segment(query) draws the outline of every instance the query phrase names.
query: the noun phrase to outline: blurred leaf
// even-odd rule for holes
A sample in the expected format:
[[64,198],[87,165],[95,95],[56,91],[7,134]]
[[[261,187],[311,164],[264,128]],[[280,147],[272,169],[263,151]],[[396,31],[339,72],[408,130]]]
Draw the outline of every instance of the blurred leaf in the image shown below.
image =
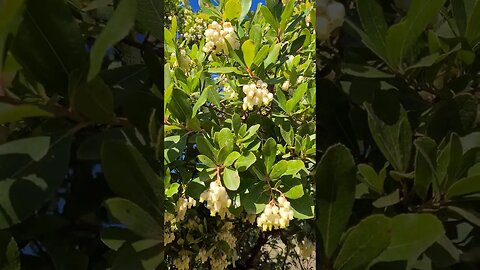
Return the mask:
[[107,182],[114,193],[133,202],[145,210],[156,219],[163,218],[163,214],[161,214],[160,207],[164,199],[164,192],[163,183],[140,153],[132,146],[124,142],[116,141],[110,141],[104,143],[101,150],[102,158],[102,169],[105,175]]
[[86,57],[82,35],[78,26],[73,17],[67,4],[62,0],[47,0],[43,1],[27,0],[24,19],[19,27],[12,44],[12,52],[16,60],[27,70],[34,76],[34,78],[44,85],[47,91],[54,91],[66,97],[68,85],[68,76],[71,71],[84,66]]
[[342,247],[336,259],[334,268],[340,270],[366,269],[370,262],[378,256],[390,243],[392,222],[390,218],[380,215],[372,215],[364,219],[349,232],[345,239]]
[[20,256],[19,249],[15,240],[8,231],[0,231],[0,269],[5,270],[21,270]]
[[379,194],[383,194],[383,188],[385,177],[377,174],[376,172],[370,165],[366,164],[360,164],[357,166],[358,170],[366,182],[373,190]]
[[472,10],[468,12],[470,13],[467,19],[467,23],[465,32],[465,36],[468,40],[470,43],[477,41],[480,36],[480,32],[478,28],[478,26],[480,23],[480,2],[477,1],[476,0]]
[[402,214],[395,216],[392,220],[392,227],[391,232],[392,236],[390,244],[385,251],[383,251],[375,261],[386,262],[402,261],[404,260],[409,262],[415,260],[429,247],[441,238],[445,232],[442,223],[434,215],[428,214]]
[[439,183],[443,191],[449,188],[457,179],[457,174],[460,168],[462,160],[463,152],[461,143],[459,138],[457,134],[453,133],[449,137],[447,142],[447,138],[445,138],[446,145],[439,150],[437,154],[437,168],[436,172],[438,179]]
[[100,72],[101,67],[106,50],[118,42],[127,35],[134,24],[137,11],[137,0],[121,0],[112,16],[101,33],[97,38],[92,48],[90,55],[90,66],[87,80],[90,81]]
[[0,124],[15,122],[21,120],[25,118],[36,117],[51,117],[54,115],[47,111],[46,111],[35,105],[24,104],[22,105],[13,105],[5,103],[0,103]]
[[136,17],[138,22],[143,29],[149,32],[159,40],[163,40],[163,35],[162,30],[159,26],[163,25],[163,21],[161,13],[161,7],[162,1],[144,0],[136,0],[138,5],[137,8],[138,8]]
[[87,83],[72,89],[71,98],[73,107],[75,111],[85,116],[89,119],[101,122],[108,122],[112,120],[114,116],[114,104],[112,92],[100,77],[95,77],[94,79]]
[[3,210],[0,215],[0,229],[5,229],[22,221],[29,217],[45,203],[62,183],[68,171],[70,152],[71,137],[64,135],[65,136],[52,138],[40,137],[33,137],[7,143],[0,145],[0,188],[3,192],[0,195],[0,205]]
[[356,180],[356,167],[352,156],[348,149],[343,145],[337,144],[327,149],[320,161],[318,165],[316,178],[320,180],[316,192],[317,199],[316,203],[318,211],[317,220],[318,218],[319,229],[325,251],[326,256],[330,257],[336,249],[350,217],[354,201]]
[[144,210],[140,207],[134,203],[126,199],[118,198],[111,198],[113,199],[108,199],[105,203],[110,215],[121,223],[127,226],[128,229],[132,231],[138,235],[146,238],[155,239],[163,239],[163,231],[157,221]]

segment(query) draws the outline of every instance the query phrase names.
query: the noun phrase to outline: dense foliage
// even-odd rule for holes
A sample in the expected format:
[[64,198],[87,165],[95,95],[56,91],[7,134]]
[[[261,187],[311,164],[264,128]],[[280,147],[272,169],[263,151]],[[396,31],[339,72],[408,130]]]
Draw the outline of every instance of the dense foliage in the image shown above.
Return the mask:
[[[317,243],[317,269],[479,269],[479,197],[480,191],[479,158],[478,92],[479,82],[480,2],[466,0],[394,1],[357,0],[343,2],[347,8],[346,22],[339,35],[320,42],[317,48],[318,128],[317,146],[321,153],[316,175],[318,180],[316,208],[319,239]],[[317,16],[321,15],[320,5],[317,4]]]
[[142,0],[100,1],[78,0],[15,1],[3,0],[0,4],[0,260],[0,269],[156,269],[163,262],[163,207],[164,193],[162,176],[162,137],[159,128],[162,123],[162,65],[163,51],[158,45],[163,38],[161,2]]
[[193,13],[186,4],[177,15],[169,17],[170,26],[165,29],[165,53],[166,57],[165,76],[165,184],[167,200],[165,219],[166,264],[179,269],[220,269],[235,267],[243,269],[284,269],[293,267],[314,268],[314,181],[312,176],[315,163],[316,146],[315,123],[315,35],[314,31],[315,11],[311,1],[267,1],[265,6],[260,4],[251,10],[251,1],[227,0],[213,5],[200,0],[201,11]]

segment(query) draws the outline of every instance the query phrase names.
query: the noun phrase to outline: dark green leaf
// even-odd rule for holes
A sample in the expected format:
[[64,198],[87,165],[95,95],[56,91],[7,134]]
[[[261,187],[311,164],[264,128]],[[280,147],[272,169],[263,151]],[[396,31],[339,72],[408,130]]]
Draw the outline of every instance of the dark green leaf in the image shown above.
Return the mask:
[[136,234],[143,237],[153,239],[163,239],[163,230],[155,219],[144,210],[140,207],[134,203],[128,200],[120,198],[111,198],[113,199],[108,199],[105,203],[108,210],[111,216],[121,223],[127,226],[127,228]]
[[417,139],[414,143],[416,147],[415,166],[415,171],[414,188],[416,192],[421,198],[425,198],[431,184],[433,183],[437,190],[438,188],[438,181],[436,172],[437,166],[437,145],[434,140],[427,137],[422,137]]
[[163,21],[161,13],[161,7],[162,3],[161,1],[147,0],[136,0],[138,4],[137,16],[136,17],[139,24],[143,29],[149,32],[159,40],[162,40],[163,38],[162,28],[158,26],[163,25]]
[[82,68],[85,63],[86,55],[84,47],[84,42],[79,28],[73,17],[67,4],[62,0],[50,0],[42,1],[28,0],[26,3],[26,9],[24,15],[24,19],[19,28],[12,45],[12,51],[16,60],[36,78],[39,82],[43,84],[48,91],[54,91],[62,95],[66,96],[68,87],[68,77],[70,72],[78,68]]
[[100,72],[101,67],[106,50],[126,36],[134,25],[137,9],[137,0],[121,0],[112,16],[105,27],[96,40],[92,48],[90,55],[90,66],[87,80],[90,81]]
[[348,149],[343,145],[337,144],[327,149],[318,166],[316,178],[319,180],[317,191],[317,204],[319,230],[327,258],[330,257],[336,249],[350,217],[354,201],[356,181],[356,167],[352,156]]
[[114,104],[112,92],[100,77],[95,77],[94,79],[87,83],[72,89],[71,97],[72,105],[75,111],[88,118],[89,119],[101,122],[108,122],[112,120],[114,116]]
[[343,270],[366,269],[369,264],[390,244],[392,221],[390,218],[380,215],[373,215],[364,219],[349,232],[339,253],[335,261],[335,269]]
[[263,146],[262,150],[265,167],[268,173],[270,172],[275,162],[277,149],[277,145],[274,139],[273,138],[269,138],[265,143]]
[[0,196],[0,205],[3,210],[0,215],[0,229],[7,228],[24,220],[31,215],[45,203],[53,194],[56,189],[61,185],[68,170],[70,151],[71,137],[66,136],[49,138],[43,137],[33,137],[0,145],[0,188],[3,192]]

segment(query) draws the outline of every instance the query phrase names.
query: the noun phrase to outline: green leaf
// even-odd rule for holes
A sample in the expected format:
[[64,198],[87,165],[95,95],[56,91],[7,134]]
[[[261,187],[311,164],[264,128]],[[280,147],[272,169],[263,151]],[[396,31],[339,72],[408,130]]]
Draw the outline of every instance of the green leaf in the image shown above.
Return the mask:
[[21,259],[18,246],[15,240],[8,231],[2,231],[0,234],[0,269],[5,270],[21,270]]
[[263,45],[261,49],[257,52],[253,61],[253,64],[256,66],[260,66],[260,65],[265,59],[268,56],[269,52],[269,46],[267,45]]
[[389,194],[381,197],[376,200],[372,203],[373,206],[377,208],[383,208],[397,204],[399,201],[400,203],[400,193],[398,189],[396,189],[396,190]]
[[101,67],[106,50],[118,42],[128,34],[134,25],[137,9],[137,0],[121,0],[113,14],[93,45],[90,55],[90,67],[88,73],[87,80],[90,81],[100,72]]
[[256,125],[251,126],[247,131],[245,135],[240,139],[236,142],[239,143],[243,143],[248,141],[254,137],[256,134],[257,136],[257,132],[260,127],[260,124],[256,124]]
[[291,207],[294,213],[294,217],[298,219],[311,219],[315,217],[314,212],[315,204],[312,197],[307,193],[305,193],[301,198],[297,199],[293,199],[289,200],[291,204]]
[[223,165],[226,167],[233,165],[236,160],[242,155],[236,151],[232,151],[234,152],[229,153],[225,160],[223,161]]
[[404,260],[409,261],[415,260],[429,247],[441,238],[445,232],[442,223],[433,214],[402,214],[395,216],[392,220],[392,227],[391,231],[392,237],[388,248],[374,261],[387,262],[400,261]]
[[293,112],[293,111],[302,98],[304,97],[308,87],[308,83],[302,83],[302,84],[298,86],[298,87],[295,91],[292,98],[287,101],[286,106],[287,112]]
[[463,196],[480,192],[480,175],[473,175],[475,176],[466,177],[461,179],[456,182],[448,189],[447,194],[447,198],[451,198],[461,196]]
[[[262,5],[261,7],[260,5],[260,10],[266,22],[270,24],[273,29],[277,30],[278,28],[278,23],[277,21],[270,11],[267,7]],[[267,64],[264,66],[268,66]]]
[[273,166],[269,176],[273,180],[279,179],[280,177],[284,175],[288,168],[288,161],[284,160],[282,160],[280,161],[274,165]]
[[267,67],[272,63],[276,63],[278,58],[279,52],[281,48],[281,44],[274,44],[270,49],[269,53],[267,57],[264,61],[264,66]]
[[477,212],[471,209],[464,209],[459,207],[453,206],[447,206],[447,209],[454,212],[462,217],[469,222],[476,226],[480,226],[480,214]]
[[277,145],[274,139],[273,138],[269,138],[265,143],[263,146],[262,150],[265,167],[268,173],[270,172],[275,162],[277,149]]
[[110,122],[114,116],[114,102],[112,93],[110,89],[100,77],[95,77],[94,79],[87,83],[72,89],[71,98],[74,110],[89,119],[101,122]]
[[200,162],[210,168],[215,168],[217,167],[214,161],[213,161],[208,157],[204,155],[198,155],[198,158]]
[[112,270],[141,270],[145,269],[142,264],[141,260],[133,247],[131,243],[125,242],[117,252],[112,263]]
[[305,41],[306,37],[306,35],[301,35],[293,41],[291,46],[290,53],[291,54],[293,55],[294,54],[302,47]]
[[434,183],[434,189],[438,190],[439,185],[436,172],[437,164],[437,145],[435,141],[427,137],[422,137],[417,139],[414,143],[416,147],[415,166],[415,170],[414,187],[415,191],[420,198],[425,198],[431,184]]
[[319,230],[326,256],[330,257],[336,249],[350,217],[355,196],[356,176],[356,167],[352,156],[348,149],[343,145],[337,144],[327,149],[318,166],[316,178],[319,180],[317,192],[317,204]]
[[467,25],[467,11],[465,5],[465,1],[463,0],[452,0],[451,3],[452,13],[454,18],[456,22],[457,27],[459,31],[462,36],[466,33],[465,32]]
[[82,68],[86,62],[86,54],[81,31],[74,19],[68,5],[62,0],[48,0],[42,1],[28,0],[26,3],[26,9],[24,13],[24,19],[19,27],[11,46],[11,50],[16,60],[37,80],[44,85],[48,92],[54,91],[62,95],[66,96],[68,87],[68,77],[70,72],[78,68]]
[[252,2],[252,0],[241,0],[241,2],[242,10],[238,20],[240,24],[242,22],[248,13],[250,9]]
[[176,118],[182,122],[185,122],[191,118],[192,114],[192,107],[189,101],[189,98],[187,94],[181,90],[177,89],[179,88],[174,88],[172,92],[172,97],[171,102],[170,102],[168,107],[170,111]]
[[242,50],[244,58],[245,63],[249,68],[251,67],[255,57],[255,44],[249,39],[242,44]]
[[367,65],[363,65],[347,63],[346,64],[342,64],[342,72],[349,75],[362,78],[369,78],[373,79],[378,78],[376,79],[387,78],[392,78],[395,76],[394,75],[377,69],[373,67]]
[[211,73],[217,73],[224,74],[233,73],[237,73],[239,72],[238,68],[234,67],[218,67],[216,68],[212,68],[208,69],[208,72]]
[[242,6],[240,0],[227,0],[226,4],[225,5],[223,17],[228,20],[231,21],[234,19],[239,18],[242,12]]
[[395,66],[399,65],[403,59],[415,43],[417,39],[423,32],[434,16],[439,13],[445,2],[445,0],[433,0],[431,1],[413,0],[408,11],[407,16],[398,23],[392,26],[388,30],[386,40],[387,55],[390,63]]
[[165,195],[169,198],[171,198],[173,195],[177,193],[180,186],[178,183],[172,183],[169,188],[165,191]]
[[299,179],[291,177],[283,177],[281,180],[282,185],[280,189],[287,198],[292,199],[299,199],[303,197],[305,193],[304,192],[304,188],[302,184]]
[[287,164],[287,169],[284,174],[287,175],[292,175],[292,176],[296,174],[301,170],[305,168],[305,165],[303,161],[301,160],[289,160]]
[[[158,40],[162,40],[163,38],[162,28],[158,26],[163,25],[163,21],[161,13],[161,7],[162,3],[161,1],[145,0],[136,0],[138,4],[137,8],[138,8],[137,12],[136,19],[143,30],[147,31],[157,38]],[[173,33],[177,33],[173,27],[172,29],[174,30]]]
[[218,144],[220,149],[226,147],[226,151],[227,153],[231,153],[233,150],[234,141],[233,134],[231,130],[227,128],[222,128],[219,132],[215,134],[215,140],[216,140]]
[[367,266],[390,244],[392,221],[391,219],[382,215],[371,215],[364,219],[350,231],[345,239],[342,247],[335,261],[334,268],[342,270],[367,269]]
[[288,22],[291,21],[290,19],[293,13],[294,9],[295,0],[288,0],[288,1],[281,15],[280,28],[280,33],[283,33]]
[[102,144],[101,154],[102,158],[101,162],[103,171],[108,184],[113,192],[118,195],[133,202],[144,209],[154,218],[158,220],[163,219],[163,214],[160,209],[164,199],[164,190],[163,183],[144,158],[134,147],[124,142],[116,141],[109,141]]
[[30,105],[26,104],[20,105],[13,105],[5,103],[0,103],[0,124],[2,124],[19,121],[25,118],[36,117],[51,117],[54,115],[47,111],[46,111],[35,105]]
[[223,172],[223,182],[225,187],[230,190],[234,191],[238,189],[240,185],[240,178],[237,170],[234,170],[229,168],[225,168]]
[[372,46],[374,46],[376,51],[384,57],[386,57],[387,46],[386,43],[387,30],[388,28],[383,12],[382,6],[375,0],[357,0],[357,10],[364,30],[366,35],[368,36]]
[[249,214],[259,214],[265,209],[265,205],[269,203],[269,193],[265,189],[265,182],[261,181],[263,182],[258,182],[248,187],[247,191],[240,194],[241,203],[245,210]]
[[465,36],[469,42],[473,43],[473,42],[477,41],[480,36],[480,32],[478,28],[478,26],[480,23],[480,3],[479,1],[475,1],[475,5],[474,5],[472,10],[468,12],[470,13],[468,19],[465,32]]
[[358,166],[358,170],[367,184],[376,192],[379,194],[383,194],[383,188],[385,177],[380,176],[382,175],[377,175],[376,171],[370,165],[366,164],[359,164]]
[[111,216],[117,220],[121,223],[127,226],[127,228],[136,234],[143,237],[151,239],[163,239],[163,230],[155,219],[144,210],[136,204],[126,199],[120,198],[113,198],[107,200],[105,204]]
[[237,160],[235,164],[235,168],[237,168],[239,172],[246,171],[252,165],[254,164],[256,160],[257,160],[255,155],[251,152],[246,152],[248,153],[243,153]]
[[411,153],[412,133],[406,112],[402,107],[398,121],[393,125],[387,125],[375,115],[371,106],[367,104],[366,107],[368,114],[368,122],[372,136],[376,144],[384,156],[392,165],[396,171],[405,172],[408,168]]
[[457,179],[457,174],[460,169],[462,161],[463,152],[462,145],[458,134],[452,133],[449,138],[448,143],[442,148],[438,151],[437,162],[437,167],[436,174],[438,178],[439,185],[440,185],[443,191],[449,188]]
[[180,136],[182,135],[175,135],[171,136],[165,137],[164,142],[164,164],[166,165],[171,163],[178,159],[183,152],[186,146],[188,136],[186,135]]
[[63,182],[65,176],[69,170],[70,148],[72,138],[67,135],[60,137],[32,137],[10,142],[0,145],[0,189],[2,192],[0,195],[0,206],[3,210],[0,213],[0,230],[4,229],[21,222],[33,214],[47,202]]
[[207,156],[208,157],[213,160],[216,160],[217,155],[217,151],[210,142],[209,140],[201,135],[198,135],[196,139],[196,145],[200,153]]
[[207,100],[208,92],[209,91],[203,90],[200,96],[196,102],[193,108],[192,113],[192,117],[194,117],[196,116],[199,109],[202,105],[204,105]]

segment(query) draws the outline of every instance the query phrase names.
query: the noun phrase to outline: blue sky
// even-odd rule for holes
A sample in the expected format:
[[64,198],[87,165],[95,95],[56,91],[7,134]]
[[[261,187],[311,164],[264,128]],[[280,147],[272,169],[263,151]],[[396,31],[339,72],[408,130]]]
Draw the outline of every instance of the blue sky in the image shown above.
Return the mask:
[[[259,3],[263,3],[261,4],[266,5],[266,0],[252,0],[251,10],[255,10],[258,4]],[[190,0],[189,3],[191,6],[193,11],[198,11],[199,9],[199,7],[198,0]]]

